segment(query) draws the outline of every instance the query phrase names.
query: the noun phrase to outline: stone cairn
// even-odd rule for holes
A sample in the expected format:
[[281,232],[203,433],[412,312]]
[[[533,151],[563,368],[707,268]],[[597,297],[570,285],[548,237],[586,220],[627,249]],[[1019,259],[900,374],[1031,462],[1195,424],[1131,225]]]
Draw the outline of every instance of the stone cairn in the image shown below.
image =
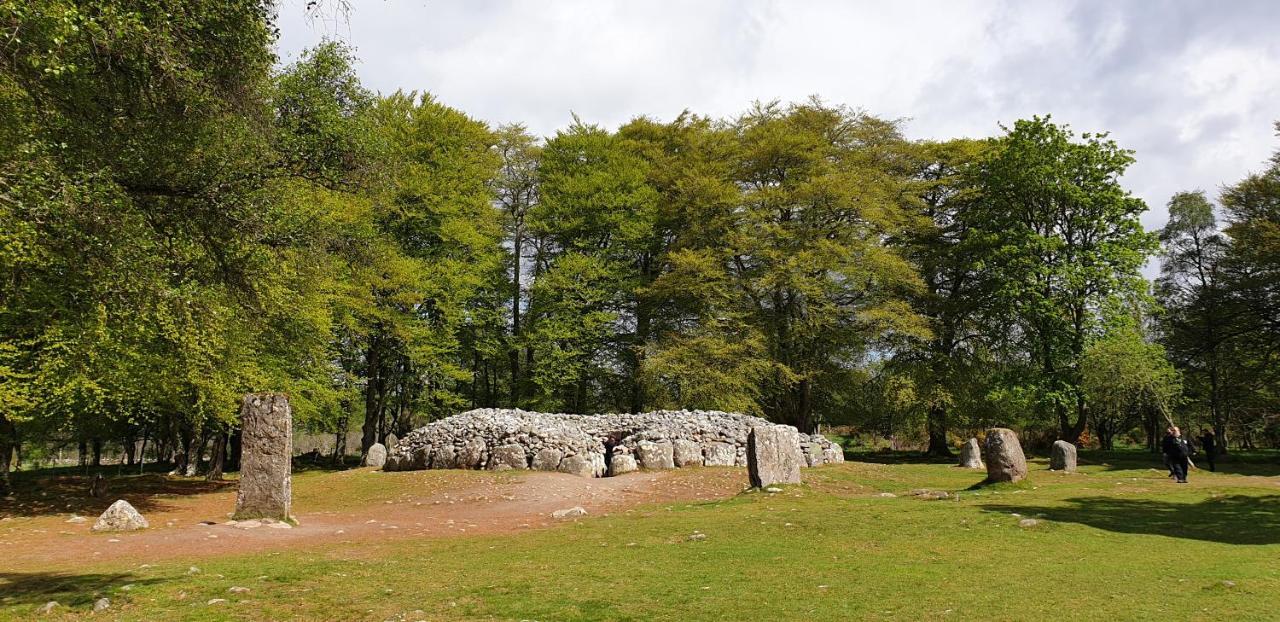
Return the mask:
[[983,448],[983,458],[986,464],[989,482],[1017,482],[1025,478],[1028,472],[1027,464],[1016,433],[1006,428],[992,428],[987,432]]
[[477,409],[437,421],[406,434],[391,450],[383,469],[389,471],[432,469],[527,469],[564,472],[589,477],[613,476],[639,469],[666,469],[693,466],[747,466],[748,438],[753,427],[776,427],[795,438],[796,460],[805,467],[844,461],[841,448],[820,435],[803,435],[790,426],[777,426],[757,417],[714,411],[659,411],[635,414],[582,415],[542,413],[508,409]]
[[234,518],[240,520],[265,518],[286,521],[290,520],[292,436],[291,408],[287,397],[281,393],[246,394],[243,399],[241,412],[242,442],[241,474]]
[[1052,446],[1050,458],[1050,469],[1056,471],[1075,472],[1077,468],[1077,448],[1072,444],[1063,440],[1056,440]]

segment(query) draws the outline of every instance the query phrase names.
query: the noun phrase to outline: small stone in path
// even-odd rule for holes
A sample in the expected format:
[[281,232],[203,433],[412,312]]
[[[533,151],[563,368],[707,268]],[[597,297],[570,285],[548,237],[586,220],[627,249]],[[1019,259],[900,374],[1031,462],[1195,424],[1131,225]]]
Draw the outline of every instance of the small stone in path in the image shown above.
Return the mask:
[[579,506],[565,509],[557,510],[552,513],[552,517],[556,519],[574,518],[587,515],[587,511],[583,508]]
[[214,598],[207,601],[206,605],[211,605],[222,604],[228,602],[226,599],[218,598]]
[[73,515],[65,522],[70,523],[82,523],[87,522],[87,518],[77,515]]
[[96,612],[104,611],[110,607],[110,600],[104,597],[96,600],[93,607],[93,611]]
[[60,605],[57,601],[49,601],[37,609],[35,613],[42,614],[48,614],[52,612],[52,611]]
[[883,492],[879,494],[879,496],[885,498],[896,498],[897,496],[896,494],[889,492]]
[[778,493],[782,492],[782,488],[773,487],[769,487],[764,490],[769,493]]
[[1018,526],[1024,528],[1030,528],[1039,525],[1039,521],[1035,519],[1025,518],[1019,521]]
[[1229,580],[1223,580],[1221,583],[1222,586],[1226,588],[1232,588],[1236,586],[1236,582]]
[[199,574],[201,571],[201,569],[195,566],[190,566],[187,572],[188,576],[189,575]]
[[688,540],[693,541],[705,541],[707,537],[706,534],[695,532],[688,537]]
[[241,594],[250,592],[250,588],[239,586],[234,586],[228,589],[228,593]]

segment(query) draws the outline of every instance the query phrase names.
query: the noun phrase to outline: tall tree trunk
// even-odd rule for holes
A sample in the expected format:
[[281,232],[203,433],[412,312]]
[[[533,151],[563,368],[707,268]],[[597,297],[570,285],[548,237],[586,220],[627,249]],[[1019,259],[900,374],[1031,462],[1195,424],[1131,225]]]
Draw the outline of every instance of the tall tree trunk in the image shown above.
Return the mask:
[[12,465],[16,433],[15,424],[5,415],[0,412],[0,493],[7,494],[12,490],[12,486],[10,473]]
[[227,465],[226,469],[229,471],[239,471],[241,462],[243,437],[242,430],[238,428],[231,432],[229,439],[229,445],[227,453]]
[[346,455],[347,447],[347,438],[350,418],[348,410],[349,406],[345,399],[342,405],[343,410],[343,414],[339,417],[337,429],[335,436],[335,444],[332,458],[332,462],[336,465],[341,465]]
[[139,472],[140,474],[144,472],[145,464],[145,453],[148,437],[148,429],[144,426],[142,430],[142,435],[141,444],[138,453],[138,460]]
[[219,432],[215,434],[213,447],[210,459],[210,467],[206,477],[206,481],[221,481],[223,478],[223,472],[225,463],[228,440],[228,435],[224,432]]
[[92,461],[91,466],[97,468],[101,466],[101,462],[103,446],[101,439],[95,438],[91,440],[92,452]]
[[947,407],[943,404],[936,402],[930,405],[927,416],[927,427],[929,442],[926,452],[930,456],[953,457],[947,438],[948,424],[948,414]]
[[82,438],[78,443],[78,465],[83,469],[88,467],[88,447],[87,442]]
[[180,425],[179,432],[180,450],[175,461],[175,470],[179,476],[184,476],[189,468],[194,440],[194,433],[186,423]]
[[362,428],[361,457],[367,454],[369,448],[377,442],[378,426],[380,415],[379,407],[381,387],[381,340],[378,335],[375,327],[375,332],[371,334],[369,346],[366,355],[366,365],[367,375],[365,393],[365,418]]
[[1068,434],[1064,435],[1064,440],[1074,445],[1078,445],[1080,437],[1082,436],[1087,426],[1087,406],[1083,394],[1078,394],[1076,400],[1075,408],[1076,412],[1076,419],[1069,429]]
[[1212,424],[1216,438],[1216,449],[1219,454],[1227,454],[1226,422],[1221,401],[1220,384],[1220,378],[1216,350],[1210,353],[1210,407]]
[[136,438],[131,435],[126,435],[122,440],[122,449],[124,450],[126,466],[133,466],[135,462],[136,442],[137,442]]
[[522,233],[517,229],[513,242],[513,273],[511,297],[512,313],[511,341],[509,351],[509,359],[511,378],[510,398],[512,408],[519,408],[521,395],[520,385],[521,379],[520,356],[521,316],[520,312],[521,294],[521,259],[523,240]]

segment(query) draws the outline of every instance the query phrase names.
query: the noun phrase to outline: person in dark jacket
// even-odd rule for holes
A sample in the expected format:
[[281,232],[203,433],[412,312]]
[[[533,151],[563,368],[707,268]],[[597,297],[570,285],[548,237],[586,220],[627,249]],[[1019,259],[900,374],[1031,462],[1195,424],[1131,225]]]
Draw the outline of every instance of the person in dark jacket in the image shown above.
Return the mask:
[[1186,440],[1182,438],[1179,427],[1171,427],[1170,433],[1165,438],[1162,444],[1162,450],[1170,465],[1177,483],[1187,483],[1187,474],[1191,449]]
[[1201,446],[1208,464],[1210,471],[1216,471],[1215,463],[1216,451],[1216,438],[1213,431],[1209,429],[1204,429],[1200,440]]

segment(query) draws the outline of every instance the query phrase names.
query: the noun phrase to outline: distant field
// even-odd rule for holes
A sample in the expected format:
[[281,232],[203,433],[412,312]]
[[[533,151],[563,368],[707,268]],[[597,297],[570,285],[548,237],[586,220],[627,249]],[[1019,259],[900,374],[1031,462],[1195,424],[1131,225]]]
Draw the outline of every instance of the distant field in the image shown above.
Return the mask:
[[[302,527],[347,519],[351,534],[297,537],[286,546],[222,556],[198,550],[141,566],[141,559],[67,559],[58,570],[0,565],[0,618],[30,620],[36,607],[52,599],[64,605],[45,619],[87,618],[94,597],[109,596],[113,606],[93,619],[150,620],[846,620],[1256,620],[1280,618],[1280,465],[1275,454],[1250,454],[1222,464],[1220,473],[1193,472],[1190,486],[1170,483],[1147,453],[1082,453],[1082,474],[1053,473],[1038,459],[1026,484],[973,489],[982,474],[899,454],[853,455],[853,462],[805,471],[807,482],[778,494],[738,491],[746,474],[737,469],[696,469],[618,477],[634,488],[591,488],[569,480],[458,472],[378,473],[366,470],[302,473],[295,480]],[[17,500],[0,506],[0,544],[8,548],[84,543],[110,553],[109,536],[66,533],[65,511],[40,495],[30,479]],[[158,475],[117,483],[142,487],[139,499],[158,494],[148,516],[156,528],[172,515],[176,524],[144,537],[183,537],[200,528],[196,516],[227,510],[232,488],[217,490],[183,480],[157,493]],[[453,513],[480,524],[492,499],[506,512],[522,506],[522,489],[537,484],[561,495],[547,502],[530,494],[530,515],[460,533],[445,523]],[[575,522],[547,521],[543,509],[570,502],[575,494],[602,508]],[[408,534],[414,512],[428,513],[442,528]],[[921,487],[949,492],[952,500],[925,500],[908,495]],[[402,529],[371,529],[398,520]],[[1024,517],[1038,520],[1035,526],[1018,526]],[[233,585],[250,588],[247,593],[228,593]]]

